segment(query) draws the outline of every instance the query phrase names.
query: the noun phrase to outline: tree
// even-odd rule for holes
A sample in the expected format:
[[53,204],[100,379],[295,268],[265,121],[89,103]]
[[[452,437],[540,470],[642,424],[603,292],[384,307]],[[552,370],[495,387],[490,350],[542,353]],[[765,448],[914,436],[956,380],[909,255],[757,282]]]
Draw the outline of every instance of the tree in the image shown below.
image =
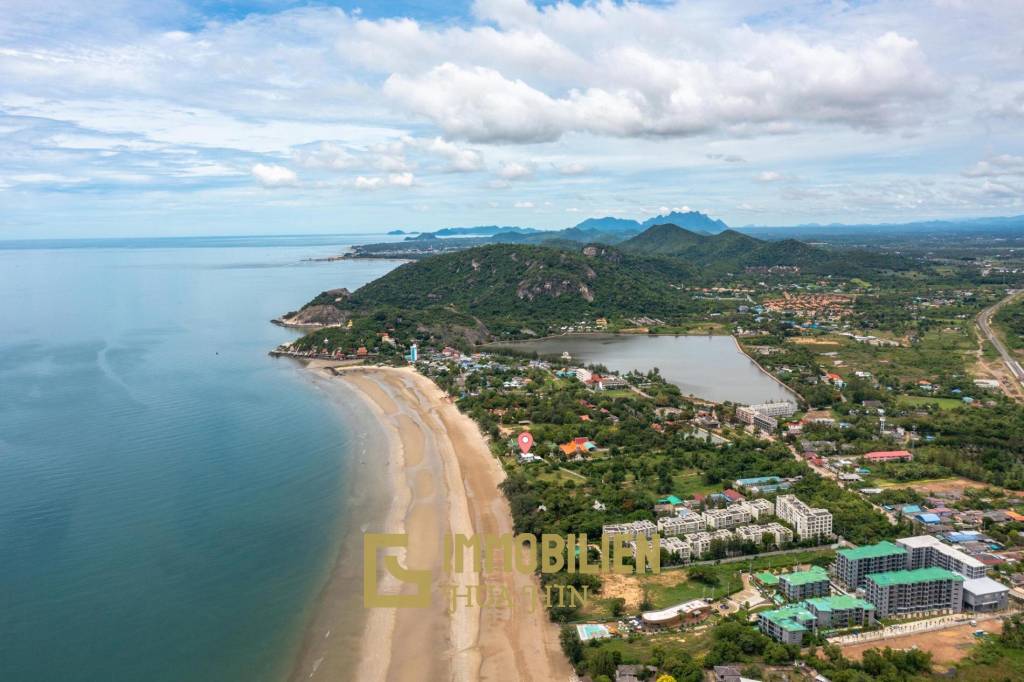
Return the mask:
[[610,602],[610,608],[612,616],[617,618],[623,613],[625,604],[625,599],[620,597],[615,597]]
[[583,659],[583,646],[575,627],[571,626],[563,626],[560,633],[560,643],[563,651],[568,659],[574,667]]

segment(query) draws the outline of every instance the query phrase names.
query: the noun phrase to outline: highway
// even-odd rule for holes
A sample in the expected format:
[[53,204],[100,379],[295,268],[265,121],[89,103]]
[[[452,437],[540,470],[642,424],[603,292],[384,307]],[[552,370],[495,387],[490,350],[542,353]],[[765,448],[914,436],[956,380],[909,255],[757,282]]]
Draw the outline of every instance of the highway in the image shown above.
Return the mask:
[[977,318],[977,324],[982,333],[993,345],[999,353],[1013,377],[1024,386],[1024,369],[1005,346],[991,327],[992,319],[995,313],[1022,292],[1011,291],[1008,296],[992,306],[983,310]]

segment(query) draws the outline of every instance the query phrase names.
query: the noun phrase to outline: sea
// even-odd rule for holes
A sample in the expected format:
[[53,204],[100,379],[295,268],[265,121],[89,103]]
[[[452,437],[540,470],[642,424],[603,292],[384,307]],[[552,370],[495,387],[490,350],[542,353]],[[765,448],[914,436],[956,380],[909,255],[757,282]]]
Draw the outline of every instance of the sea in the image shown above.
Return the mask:
[[397,261],[323,261],[355,243],[382,241],[381,235],[34,241],[0,242],[0,681],[253,682],[287,680],[320,592],[338,554],[361,438],[360,415],[342,401],[324,399],[322,388],[292,360],[269,358],[268,351],[298,334],[269,322],[329,288],[361,286],[395,268]]

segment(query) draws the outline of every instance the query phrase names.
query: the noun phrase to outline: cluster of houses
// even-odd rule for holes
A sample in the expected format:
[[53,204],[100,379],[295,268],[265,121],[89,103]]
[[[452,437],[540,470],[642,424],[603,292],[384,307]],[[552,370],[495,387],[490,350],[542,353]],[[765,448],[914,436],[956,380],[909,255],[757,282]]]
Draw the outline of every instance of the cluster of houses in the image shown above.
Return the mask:
[[808,632],[835,630],[871,624],[879,619],[945,613],[1002,611],[1007,608],[1010,589],[1006,586],[986,576],[986,565],[975,558],[931,535],[921,535],[877,544],[839,550],[830,572],[820,568],[778,576],[756,576],[764,584],[777,583],[780,594],[794,603],[758,614],[758,627],[762,632],[785,644],[801,644]]

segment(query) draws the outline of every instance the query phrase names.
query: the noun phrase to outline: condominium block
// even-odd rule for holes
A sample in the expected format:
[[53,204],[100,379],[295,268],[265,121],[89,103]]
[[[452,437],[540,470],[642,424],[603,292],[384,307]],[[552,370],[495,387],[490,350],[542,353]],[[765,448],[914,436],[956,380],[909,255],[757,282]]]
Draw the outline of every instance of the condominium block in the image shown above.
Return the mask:
[[956,572],[969,579],[983,578],[986,574],[986,566],[979,560],[966,554],[960,550],[945,544],[931,534],[900,539],[895,542],[907,549],[909,557],[907,568],[912,569],[932,567],[937,567]]
[[794,526],[797,534],[801,539],[829,537],[832,535],[832,514],[825,509],[810,507],[793,495],[780,495],[776,501],[776,513],[778,517]]
[[734,532],[737,537],[759,544],[763,543],[766,535],[770,535],[774,544],[780,546],[788,542],[792,541],[793,536],[792,531],[777,523],[772,523],[763,525],[750,525],[737,527]]
[[753,520],[758,520],[764,517],[775,516],[775,505],[769,500],[761,498],[756,499],[747,500],[735,506],[742,506],[750,515]]
[[678,537],[665,537],[660,540],[660,548],[665,550],[670,554],[675,556],[685,561],[691,560],[691,552],[690,545],[684,540]]
[[855,589],[864,585],[866,575],[873,573],[882,573],[907,569],[908,565],[907,552],[905,548],[887,541],[883,541],[876,544],[849,549],[838,550],[835,564],[837,579],[851,589]]
[[602,527],[602,535],[610,538],[620,534],[632,539],[642,535],[648,539],[652,538],[658,531],[658,527],[652,522],[648,520],[639,521],[617,524],[607,524]]
[[814,565],[808,570],[779,575],[780,590],[789,601],[801,601],[813,597],[821,597],[830,595],[830,579],[826,569]]
[[707,524],[704,516],[698,513],[690,513],[683,515],[659,518],[657,525],[659,534],[663,536],[678,536],[685,535],[706,530]]
[[874,605],[865,600],[847,595],[812,598],[794,605],[758,613],[757,622],[760,631],[776,640],[785,644],[802,644],[804,635],[814,630],[835,630],[864,624],[870,621],[876,611]]
[[722,509],[710,509],[703,513],[708,529],[724,529],[733,528],[743,524],[749,523],[752,519],[750,511],[746,506],[738,504]]
[[964,580],[963,593],[964,609],[971,611],[998,611],[1007,608],[1009,588],[1001,583],[987,577]]
[[710,550],[711,534],[707,532],[700,532],[689,535],[687,535],[685,539],[689,546],[691,551],[691,557],[695,559],[699,558],[706,554]]
[[941,611],[958,612],[962,611],[964,576],[942,568],[920,568],[915,570],[903,570],[890,572],[869,574],[865,581],[865,593],[867,600],[874,604],[879,618],[883,618],[893,615],[904,615],[927,611]]

